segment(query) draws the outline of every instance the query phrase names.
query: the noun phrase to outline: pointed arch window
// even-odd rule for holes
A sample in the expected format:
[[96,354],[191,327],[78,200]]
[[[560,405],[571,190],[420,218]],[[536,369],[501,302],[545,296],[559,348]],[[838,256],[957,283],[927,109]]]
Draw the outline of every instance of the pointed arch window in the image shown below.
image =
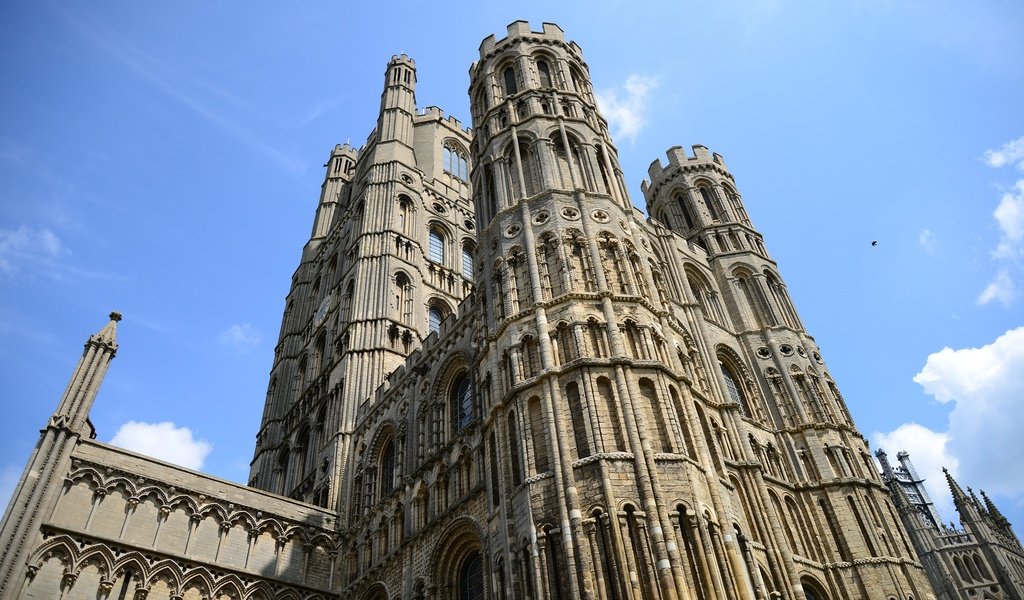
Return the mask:
[[515,95],[518,91],[516,73],[513,66],[507,66],[503,71],[503,76],[505,96],[508,97]]
[[382,497],[391,492],[395,487],[395,470],[396,465],[395,446],[393,439],[389,439],[384,445],[381,453],[380,470],[380,495]]
[[713,193],[706,187],[703,186],[698,188],[700,195],[706,206],[711,217],[715,221],[719,221],[721,218],[713,197]]
[[538,74],[541,88],[548,88],[552,87],[552,81],[550,69],[547,62],[544,60],[538,60],[537,63]]
[[745,416],[752,417],[747,399],[739,382],[735,374],[734,368],[729,365],[720,358],[719,363],[722,375],[725,383],[727,396],[730,401],[740,404]]
[[688,230],[693,229],[695,221],[692,215],[686,198],[684,194],[679,193],[674,196],[679,206],[685,228]]
[[472,387],[467,373],[465,371],[457,377],[450,390],[450,403],[453,427],[454,432],[458,432],[466,428],[474,419]]
[[435,227],[430,230],[429,235],[428,257],[430,261],[440,264],[444,263],[446,241],[443,233]]

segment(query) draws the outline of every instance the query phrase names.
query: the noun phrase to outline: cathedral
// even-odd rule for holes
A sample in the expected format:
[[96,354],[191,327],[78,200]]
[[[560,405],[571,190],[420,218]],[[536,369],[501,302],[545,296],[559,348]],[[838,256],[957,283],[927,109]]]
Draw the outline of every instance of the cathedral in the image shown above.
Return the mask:
[[723,157],[699,145],[652,162],[642,188],[648,216],[633,206],[580,48],[551,23],[536,31],[520,20],[500,39],[486,37],[470,70],[471,129],[434,107],[416,108],[416,63],[404,54],[387,63],[377,124],[362,146],[337,145],[330,154],[313,225],[288,292],[247,487],[100,443],[87,416],[115,351],[119,314],[92,337],[23,474],[0,530],[0,597],[75,600],[349,600],[924,600],[936,598],[891,497],[813,338],[806,332]]
[[981,491],[982,501],[968,487],[966,494],[948,470],[944,472],[962,527],[943,523],[934,507],[929,494],[906,452],[897,453],[898,466],[893,467],[883,449],[875,452],[882,467],[882,479],[888,485],[898,512],[934,588],[939,600],[952,600],[976,598],[980,600],[1024,600],[1024,549],[1008,521],[985,493]]

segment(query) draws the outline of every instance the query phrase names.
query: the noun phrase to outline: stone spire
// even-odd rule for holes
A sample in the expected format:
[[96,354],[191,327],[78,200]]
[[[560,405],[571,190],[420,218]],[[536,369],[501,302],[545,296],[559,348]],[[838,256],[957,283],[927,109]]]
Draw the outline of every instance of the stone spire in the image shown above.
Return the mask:
[[96,396],[110,363],[117,351],[116,333],[117,323],[123,318],[119,312],[110,312],[109,321],[100,331],[88,338],[81,358],[56,410],[51,418],[50,426],[65,427],[81,434]]
[[987,495],[984,490],[981,490],[981,494],[987,511],[998,526],[1006,530],[1010,530],[1010,523],[997,507]]
[[83,353],[58,406],[44,429],[11,499],[0,528],[0,598],[13,597],[13,589],[22,579],[25,568],[25,552],[39,532],[39,525],[44,517],[42,507],[51,506],[55,495],[60,493],[63,475],[67,472],[77,440],[84,436],[91,437],[93,433],[88,421],[89,412],[111,361],[117,351],[116,324],[122,318],[120,313],[112,312],[109,316],[110,320],[100,331],[88,338]]

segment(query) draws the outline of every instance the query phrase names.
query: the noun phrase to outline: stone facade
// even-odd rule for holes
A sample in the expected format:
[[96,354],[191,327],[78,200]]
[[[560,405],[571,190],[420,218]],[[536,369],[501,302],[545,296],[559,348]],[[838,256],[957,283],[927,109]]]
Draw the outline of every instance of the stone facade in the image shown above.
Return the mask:
[[933,586],[940,600],[976,599],[981,600],[1024,600],[1024,549],[1008,521],[982,490],[980,500],[969,487],[966,494],[949,472],[944,470],[962,526],[942,522],[932,503],[927,490],[906,452],[897,453],[899,466],[893,467],[883,449],[875,451],[882,466],[882,479],[889,487],[897,510]]
[[579,47],[550,23],[537,32],[516,21],[503,39],[485,38],[469,75],[473,132],[435,108],[416,111],[416,64],[403,54],[388,63],[377,126],[361,149],[341,145],[332,150],[313,228],[289,292],[247,489],[90,440],[87,412],[115,347],[113,321],[88,343],[83,362],[26,471],[0,533],[4,551],[0,598],[159,598],[546,599],[655,600],[935,598],[885,488],[813,339],[806,332],[722,157],[696,145],[690,155],[677,147],[651,166],[643,189],[650,219],[633,207]]

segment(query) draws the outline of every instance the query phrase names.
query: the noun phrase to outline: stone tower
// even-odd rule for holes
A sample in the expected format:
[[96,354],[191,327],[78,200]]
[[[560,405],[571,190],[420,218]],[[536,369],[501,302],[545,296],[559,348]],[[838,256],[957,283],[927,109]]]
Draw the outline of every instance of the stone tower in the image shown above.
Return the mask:
[[889,486],[895,505],[917,553],[940,600],[955,600],[964,598],[1024,600],[1024,549],[1008,521],[983,491],[981,500],[969,489],[964,491],[949,472],[943,469],[961,523],[960,527],[942,522],[931,501],[929,494],[906,452],[898,452],[899,467],[892,467],[883,448],[875,452],[882,467],[882,479]]
[[415,101],[416,70],[414,61],[403,54],[392,58],[386,70],[377,126],[359,151],[341,144],[330,155],[310,239],[305,246],[288,296],[250,476],[250,485],[326,507],[338,507],[343,491],[352,432],[359,406],[405,358],[472,290],[473,208],[469,200],[468,165],[469,132],[432,106],[417,115]]

